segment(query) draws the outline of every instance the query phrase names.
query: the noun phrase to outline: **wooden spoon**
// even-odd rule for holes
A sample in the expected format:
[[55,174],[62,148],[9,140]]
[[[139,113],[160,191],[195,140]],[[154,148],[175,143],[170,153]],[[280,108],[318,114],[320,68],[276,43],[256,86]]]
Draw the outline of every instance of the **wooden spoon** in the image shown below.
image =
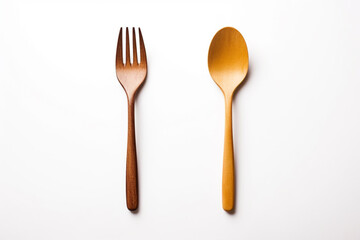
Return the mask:
[[233,150],[232,127],[232,98],[235,90],[245,78],[248,70],[248,54],[246,42],[240,32],[233,28],[227,27],[218,31],[212,40],[209,50],[208,57],[208,65],[209,71],[213,79],[223,92],[225,99],[225,137],[224,146],[223,165],[222,188],[222,204],[224,210],[229,211],[233,209],[234,203],[234,161]]

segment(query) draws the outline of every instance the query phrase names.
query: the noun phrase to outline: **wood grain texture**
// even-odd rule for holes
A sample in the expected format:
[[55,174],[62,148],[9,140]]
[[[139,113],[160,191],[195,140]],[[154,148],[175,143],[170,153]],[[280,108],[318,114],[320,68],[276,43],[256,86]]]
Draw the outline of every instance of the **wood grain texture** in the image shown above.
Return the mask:
[[235,185],[234,181],[235,177],[232,129],[232,99],[234,92],[236,89],[244,79],[248,70],[248,53],[246,43],[242,35],[235,28],[227,27],[218,31],[211,42],[208,55],[208,63],[209,71],[213,79],[223,92],[225,100],[225,132],[224,145],[223,166],[222,189],[222,200],[223,210],[230,211],[234,208]]
[[128,131],[127,148],[126,171],[126,190],[127,208],[132,211],[136,210],[138,207],[138,185],[137,162],[136,150],[135,127],[135,121],[134,108],[136,93],[145,80],[147,73],[147,67],[146,52],[140,28],[139,29],[140,59],[139,62],[137,58],[136,37],[135,30],[133,27],[133,60],[131,64],[130,53],[129,32],[127,27],[126,30],[126,40],[125,47],[126,51],[125,64],[123,61],[122,36],[122,29],[121,27],[119,35],[116,56],[116,74],[119,81],[126,93],[128,102]]

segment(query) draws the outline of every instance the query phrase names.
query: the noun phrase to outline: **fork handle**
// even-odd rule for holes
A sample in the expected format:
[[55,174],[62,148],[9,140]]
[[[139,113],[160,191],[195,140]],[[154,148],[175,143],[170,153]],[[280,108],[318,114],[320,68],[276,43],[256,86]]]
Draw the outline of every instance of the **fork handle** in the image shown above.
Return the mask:
[[136,146],[135,135],[134,112],[134,97],[128,97],[128,129],[127,150],[126,173],[126,192],[127,208],[131,211],[135,211],[138,207],[138,186],[137,165]]
[[234,206],[235,179],[234,164],[233,142],[232,131],[232,96],[229,97],[225,96],[225,131],[224,146],[223,165],[222,188],[222,201],[223,209],[227,211],[231,211]]

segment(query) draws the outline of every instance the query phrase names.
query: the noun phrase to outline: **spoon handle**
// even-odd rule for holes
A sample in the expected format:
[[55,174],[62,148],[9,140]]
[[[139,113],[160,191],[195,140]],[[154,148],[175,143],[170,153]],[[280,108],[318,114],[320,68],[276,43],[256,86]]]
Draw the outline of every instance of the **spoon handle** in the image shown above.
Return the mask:
[[128,129],[127,150],[126,173],[126,192],[127,208],[132,211],[136,210],[138,206],[138,188],[137,165],[136,146],[135,135],[134,112],[134,97],[128,97]]
[[223,165],[222,188],[222,204],[224,210],[229,211],[233,209],[234,203],[234,160],[233,149],[232,126],[232,97],[225,97],[225,133],[224,146]]

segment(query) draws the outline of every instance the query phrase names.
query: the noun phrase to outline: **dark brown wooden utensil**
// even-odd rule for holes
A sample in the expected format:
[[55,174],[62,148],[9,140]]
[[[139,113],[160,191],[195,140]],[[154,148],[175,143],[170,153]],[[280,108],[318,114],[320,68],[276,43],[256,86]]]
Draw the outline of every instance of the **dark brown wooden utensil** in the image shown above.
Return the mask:
[[122,28],[120,28],[117,47],[116,58],[116,74],[119,81],[126,93],[128,102],[128,129],[127,150],[126,173],[126,188],[127,208],[132,211],[136,210],[138,207],[138,188],[137,165],[135,133],[134,110],[134,102],[137,91],[144,81],[147,74],[147,67],[146,52],[140,28],[139,29],[140,55],[139,63],[137,57],[135,28],[132,29],[133,35],[133,63],[130,62],[130,55],[129,32],[128,28],[126,28],[126,59],[124,64],[123,60],[122,37]]

